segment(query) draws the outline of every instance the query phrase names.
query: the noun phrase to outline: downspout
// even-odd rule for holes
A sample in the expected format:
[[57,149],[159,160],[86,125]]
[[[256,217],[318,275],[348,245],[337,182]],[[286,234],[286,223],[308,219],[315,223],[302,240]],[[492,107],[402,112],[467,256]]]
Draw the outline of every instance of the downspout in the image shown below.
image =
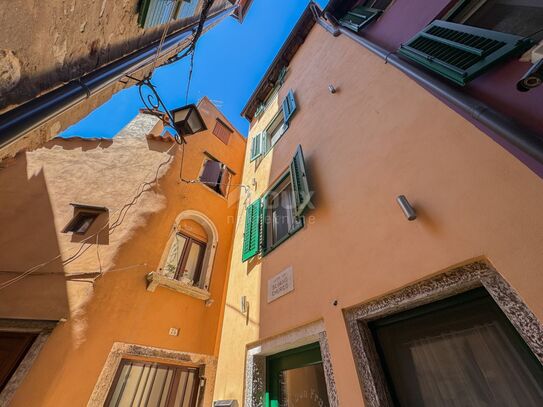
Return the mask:
[[[143,68],[154,61],[159,44],[159,40],[152,44],[106,65],[94,71],[45,94],[29,101],[5,113],[0,116],[0,148],[6,146],[20,137],[59,115],[80,102],[90,97],[118,81],[125,76]],[[177,47],[180,42],[188,38],[199,22],[195,22],[182,30],[168,35],[165,40],[159,57],[166,55]],[[236,4],[207,19],[204,25],[204,29],[220,21],[231,14],[238,8]]]
[[435,95],[464,113],[485,127],[543,165],[543,136],[499,112],[478,99],[472,97],[440,80],[402,59],[393,53],[339,25],[333,16],[328,13],[323,18],[321,10],[316,5],[312,4],[312,11],[317,23],[335,36],[343,34],[383,59],[389,64],[394,66]]

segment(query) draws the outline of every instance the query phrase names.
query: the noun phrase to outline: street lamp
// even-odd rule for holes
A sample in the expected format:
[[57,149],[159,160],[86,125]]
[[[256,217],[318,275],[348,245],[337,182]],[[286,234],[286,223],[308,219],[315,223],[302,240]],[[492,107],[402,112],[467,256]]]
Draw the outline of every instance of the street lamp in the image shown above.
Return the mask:
[[173,119],[173,126],[181,136],[185,136],[193,134],[207,129],[207,128],[197,108],[194,104],[190,104],[180,108],[175,109],[170,112]]
[[207,129],[207,128],[197,108],[193,103],[171,111],[167,109],[164,103],[160,97],[154,85],[152,84],[149,75],[140,80],[136,78],[126,75],[130,79],[137,81],[140,97],[147,110],[148,113],[152,114],[161,120],[165,126],[172,128],[175,131],[173,135],[177,143],[181,144],[186,143],[184,136],[188,136]]

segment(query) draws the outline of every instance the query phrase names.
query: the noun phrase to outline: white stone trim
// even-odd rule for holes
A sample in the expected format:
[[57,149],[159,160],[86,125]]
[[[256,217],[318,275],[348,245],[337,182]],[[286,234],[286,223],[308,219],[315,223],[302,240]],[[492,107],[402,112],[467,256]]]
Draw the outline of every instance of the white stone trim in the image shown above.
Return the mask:
[[210,299],[210,293],[206,290],[201,289],[195,286],[167,277],[160,273],[155,272],[151,272],[146,276],[148,283],[147,290],[153,292],[155,291],[156,287],[161,286],[169,288],[176,291],[196,298],[202,300],[206,301]]
[[263,404],[262,397],[265,393],[266,381],[266,356],[274,354],[291,349],[297,348],[315,342],[319,342],[322,356],[330,405],[332,407],[338,407],[339,403],[337,398],[327,339],[323,321],[317,321],[280,335],[249,345],[246,357],[245,390],[245,407],[261,407]]
[[203,391],[203,397],[200,397],[197,407],[210,406],[212,402],[213,391],[216,372],[217,361],[215,357],[209,355],[177,351],[147,346],[115,342],[112,347],[99,377],[87,405],[89,407],[102,407],[105,402],[116,373],[122,358],[152,358],[165,363],[176,363],[185,364],[193,366],[204,366],[205,383],[205,387]]

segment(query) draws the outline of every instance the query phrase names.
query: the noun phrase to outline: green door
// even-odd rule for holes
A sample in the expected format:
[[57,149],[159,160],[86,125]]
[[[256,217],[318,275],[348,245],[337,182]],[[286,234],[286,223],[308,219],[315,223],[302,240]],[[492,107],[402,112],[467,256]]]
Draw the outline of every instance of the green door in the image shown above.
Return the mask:
[[329,407],[329,403],[320,348],[318,342],[270,356],[266,359],[267,367],[266,407]]

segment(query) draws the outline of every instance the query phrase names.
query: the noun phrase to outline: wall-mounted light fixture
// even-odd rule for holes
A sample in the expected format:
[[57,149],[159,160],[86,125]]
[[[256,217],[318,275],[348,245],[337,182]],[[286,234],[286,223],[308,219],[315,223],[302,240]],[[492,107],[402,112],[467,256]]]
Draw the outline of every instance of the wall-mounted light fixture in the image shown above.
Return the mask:
[[194,104],[191,104],[171,111],[174,120],[173,125],[180,135],[184,136],[193,134],[201,131],[206,130],[206,126],[197,108]]
[[240,306],[241,312],[242,314],[246,314],[248,310],[248,303],[247,298],[244,294],[244,296],[241,296],[240,302]]
[[417,217],[415,209],[412,206],[404,195],[401,195],[396,198],[396,200],[403,212],[407,220],[412,221],[416,219]]
[[140,98],[147,109],[147,112],[157,117],[163,122],[164,126],[173,130],[175,140],[180,144],[186,143],[184,136],[188,136],[207,129],[207,128],[196,106],[192,104],[171,111],[167,109],[155,86],[153,85],[149,76],[145,77],[140,80],[136,78],[126,75],[130,79],[137,81]]
[[526,92],[543,84],[543,58],[540,61],[533,65],[521,79],[517,84],[517,89],[522,92]]

